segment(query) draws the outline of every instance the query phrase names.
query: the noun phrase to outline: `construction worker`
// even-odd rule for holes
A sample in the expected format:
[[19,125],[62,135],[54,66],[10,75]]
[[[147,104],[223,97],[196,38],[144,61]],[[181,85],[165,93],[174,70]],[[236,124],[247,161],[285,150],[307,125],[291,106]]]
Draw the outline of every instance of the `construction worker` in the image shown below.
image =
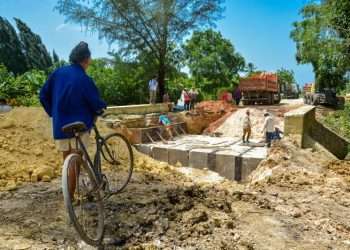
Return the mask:
[[8,112],[12,110],[12,107],[9,105],[7,103],[5,98],[0,97],[0,113],[4,113]]
[[173,140],[173,134],[171,128],[171,122],[167,114],[166,113],[162,113],[159,117],[159,124],[164,126],[167,133],[168,133],[169,139],[169,140]]
[[273,138],[275,131],[274,123],[273,119],[269,113],[267,111],[264,115],[265,119],[263,127],[262,133],[265,134],[265,138],[267,145],[267,147],[270,147],[271,145],[271,141]]
[[243,121],[243,138],[242,136],[243,143],[249,143],[249,139],[251,134],[251,128],[250,111],[248,110],[247,109],[246,114]]

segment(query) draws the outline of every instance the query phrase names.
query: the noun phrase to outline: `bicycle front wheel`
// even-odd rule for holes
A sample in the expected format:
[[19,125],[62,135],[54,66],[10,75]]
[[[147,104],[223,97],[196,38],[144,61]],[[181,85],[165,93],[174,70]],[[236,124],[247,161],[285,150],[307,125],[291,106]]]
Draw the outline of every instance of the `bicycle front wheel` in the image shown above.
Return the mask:
[[104,210],[101,192],[92,169],[88,165],[79,154],[73,154],[69,155],[65,160],[62,172],[62,183],[64,202],[71,222],[75,228],[82,240],[91,245],[96,246],[100,245],[103,239],[104,227]]
[[117,133],[113,133],[105,137],[104,143],[102,147],[102,155],[104,159],[108,162],[110,166],[104,169],[104,174],[107,178],[110,194],[115,194],[122,191],[127,185],[131,178],[133,170],[134,158],[132,148],[130,144],[126,138],[122,135]]

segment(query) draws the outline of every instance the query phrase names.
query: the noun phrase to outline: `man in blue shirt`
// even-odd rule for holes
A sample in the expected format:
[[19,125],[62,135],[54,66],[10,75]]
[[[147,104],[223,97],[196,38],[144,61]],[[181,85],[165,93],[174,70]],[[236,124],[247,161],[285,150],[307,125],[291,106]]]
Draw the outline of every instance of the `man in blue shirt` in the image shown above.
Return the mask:
[[[89,142],[89,133],[93,125],[95,117],[106,107],[106,103],[100,98],[98,90],[93,80],[86,74],[86,70],[91,62],[91,53],[88,47],[88,43],[81,42],[71,51],[70,58],[71,65],[62,67],[54,71],[49,77],[40,92],[40,101],[48,115],[52,118],[53,130],[53,134],[58,150],[63,152],[64,160],[74,149],[75,144],[72,135],[68,135],[62,132],[62,127],[70,123],[77,122],[84,122],[88,130],[81,135],[82,140],[85,145]],[[73,190],[74,193],[75,186],[72,182]],[[75,178],[71,181],[74,182]]]
[[71,51],[70,58],[71,65],[62,67],[52,73],[43,87],[40,92],[40,100],[47,114],[52,117],[53,129],[53,135],[59,150],[64,152],[64,158],[70,153],[72,145],[69,137],[73,135],[68,135],[62,132],[62,127],[70,123],[79,121],[84,122],[88,130],[87,134],[94,124],[94,118],[102,109],[106,108],[106,103],[100,98],[98,90],[92,79],[85,73],[91,61],[91,54],[87,43],[81,42]]

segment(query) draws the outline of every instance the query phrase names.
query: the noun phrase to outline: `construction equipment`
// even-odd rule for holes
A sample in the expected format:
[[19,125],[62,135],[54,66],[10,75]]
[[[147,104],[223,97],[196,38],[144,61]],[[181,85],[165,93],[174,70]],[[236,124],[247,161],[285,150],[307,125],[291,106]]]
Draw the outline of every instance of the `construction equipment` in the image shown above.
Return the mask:
[[325,88],[318,90],[316,90],[315,85],[315,83],[304,84],[304,102],[305,104],[314,105],[327,105],[336,107],[337,106],[341,104],[341,99],[337,98],[335,89]]
[[242,101],[244,105],[264,104],[269,105],[278,104],[281,99],[278,81],[277,80],[277,74],[273,73],[264,72],[262,73],[258,73],[246,78],[241,79],[240,82],[239,87],[242,92],[243,96]]

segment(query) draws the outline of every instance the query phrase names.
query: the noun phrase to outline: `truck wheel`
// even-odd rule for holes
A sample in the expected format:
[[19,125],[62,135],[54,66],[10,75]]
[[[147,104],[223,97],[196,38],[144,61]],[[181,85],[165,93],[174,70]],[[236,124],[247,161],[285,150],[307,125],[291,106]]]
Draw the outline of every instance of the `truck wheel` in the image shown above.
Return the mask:
[[310,105],[312,104],[311,99],[311,97],[309,95],[307,98],[307,104]]
[[316,97],[312,99],[312,105],[317,106],[319,103],[318,98]]

